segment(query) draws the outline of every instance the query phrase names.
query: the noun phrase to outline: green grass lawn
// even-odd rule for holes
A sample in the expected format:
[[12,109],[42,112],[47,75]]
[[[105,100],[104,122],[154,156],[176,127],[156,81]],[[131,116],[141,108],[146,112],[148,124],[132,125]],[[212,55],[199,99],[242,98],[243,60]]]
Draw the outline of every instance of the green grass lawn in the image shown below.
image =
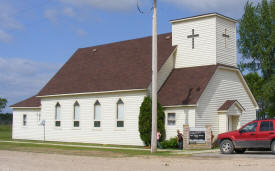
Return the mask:
[[12,134],[12,129],[10,125],[0,125],[0,140],[11,140]]
[[[133,150],[121,149],[100,149],[96,148],[78,147],[57,146],[44,144],[26,144],[14,143],[0,142],[0,150],[18,151],[29,152],[43,153],[56,154],[74,155],[83,156],[89,156],[110,157],[127,157],[142,156],[146,156],[151,155],[150,151]],[[172,152],[158,152],[153,155],[156,156],[172,156]]]
[[[95,144],[85,143],[79,143],[57,142],[51,142],[47,141],[45,142],[41,141],[23,140],[14,140],[14,143],[6,142],[0,142],[0,150],[21,151],[27,152],[50,153],[62,154],[75,155],[94,156],[107,157],[117,157],[140,156],[145,156],[152,155],[148,150],[137,150],[141,148],[143,149],[147,147],[135,146],[112,145]],[[5,141],[12,141],[12,130],[11,126],[7,125],[0,125],[0,140]],[[55,145],[55,144],[76,145],[92,146],[111,147],[132,148],[134,149],[109,149],[89,147],[76,147]],[[168,151],[158,151],[157,153],[153,154],[155,156],[187,156],[185,155],[178,155],[174,154],[172,149]],[[46,143],[44,144],[32,144],[34,143]],[[28,143],[20,143],[20,141],[26,142]]]
[[[151,155],[150,151],[139,150],[117,149],[103,149],[83,147],[73,147],[61,146],[49,145],[46,143],[59,144],[67,144],[78,145],[95,146],[118,147],[140,148],[144,148],[146,147],[130,146],[108,145],[95,144],[77,143],[55,142],[44,142],[47,144],[31,144],[33,143],[37,143],[37,142],[41,143],[43,141],[15,140],[18,141],[31,142],[29,143],[18,143],[0,142],[0,150],[21,151],[28,152],[49,153],[53,153],[73,155],[97,156],[106,157],[115,157],[142,156]],[[0,140],[12,140],[11,134],[12,132],[11,126],[7,125],[0,125]],[[162,156],[168,156],[172,153],[168,152],[157,152],[157,153],[153,155]]]

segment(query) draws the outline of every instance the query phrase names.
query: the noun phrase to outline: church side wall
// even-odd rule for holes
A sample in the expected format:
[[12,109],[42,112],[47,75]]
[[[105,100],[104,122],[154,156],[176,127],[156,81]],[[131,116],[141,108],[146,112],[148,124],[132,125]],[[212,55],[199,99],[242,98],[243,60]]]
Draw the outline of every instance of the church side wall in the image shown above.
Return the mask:
[[[46,121],[46,140],[49,141],[76,142],[90,143],[109,144],[132,145],[144,145],[140,138],[138,128],[138,121],[140,106],[143,100],[146,95],[146,91],[145,91],[133,92],[115,93],[80,96],[75,96],[42,98],[41,102],[42,106],[42,115]],[[116,128],[117,105],[116,104],[120,98],[124,103],[125,118],[124,123],[124,128]],[[94,128],[94,105],[97,99],[101,105],[101,128]],[[80,106],[80,128],[73,128],[73,107],[76,100]],[[59,128],[55,127],[55,106],[58,102],[61,106],[61,127]]]
[[[219,63],[232,66],[237,66],[237,62],[236,53],[237,52],[236,47],[236,27],[235,23],[227,20],[222,19],[219,17],[217,17],[217,23],[216,30],[217,36],[216,34],[217,39],[217,43],[216,41],[217,47],[217,63]],[[225,32],[225,28],[226,30],[226,35],[230,36],[228,37],[230,38],[226,38],[222,36]]]
[[[172,45],[178,45],[176,59],[175,64],[175,68],[191,67],[195,66],[208,65],[216,64],[216,17],[215,16],[211,17],[175,23],[172,23],[172,39],[173,37]],[[195,34],[199,34],[199,37],[195,37],[194,44],[194,49],[192,49],[192,38],[187,38],[187,36],[192,34],[192,29],[194,29]]]
[[229,70],[225,69],[217,69],[217,70],[204,92],[200,98],[197,105],[198,105],[196,112],[196,127],[203,127],[208,124],[212,125],[214,134],[216,135],[221,132],[219,132],[219,124],[226,124],[226,122],[222,123],[218,123],[221,121],[217,112],[218,108],[227,100],[238,100],[245,109],[243,113],[240,118],[240,122],[241,126],[248,122],[256,119],[256,110],[250,98],[239,77],[236,71]]
[[[174,68],[175,53],[172,53],[171,55],[163,65],[158,73],[158,77],[157,90],[159,90],[167,79],[170,74]],[[148,94],[151,94],[152,92],[152,84],[150,84],[148,88]]]
[[[40,112],[40,109],[13,109],[13,117],[12,134],[12,138],[15,139],[19,139],[38,140],[43,140],[43,127],[39,126],[40,122],[38,118],[40,118],[38,116]],[[27,115],[27,122],[26,126],[23,126],[23,116],[24,114]]]
[[[169,139],[175,137],[177,134],[176,130],[180,130],[181,134],[183,130],[183,125],[188,124],[189,124],[190,127],[195,127],[195,107],[172,107],[170,108],[165,108],[164,113],[165,111],[165,121],[166,135],[166,139]],[[168,113],[175,113],[176,115],[176,125],[168,125]]]

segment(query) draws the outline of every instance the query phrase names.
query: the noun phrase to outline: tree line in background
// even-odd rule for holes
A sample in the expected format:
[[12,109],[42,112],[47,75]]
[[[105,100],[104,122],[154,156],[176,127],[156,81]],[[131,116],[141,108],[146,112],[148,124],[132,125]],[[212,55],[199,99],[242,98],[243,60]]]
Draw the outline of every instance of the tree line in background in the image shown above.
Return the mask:
[[12,124],[12,115],[9,113],[2,113],[4,108],[5,108],[7,104],[7,100],[4,98],[0,98],[0,125],[3,125]]
[[239,27],[238,31],[239,33],[238,46],[239,52],[243,55],[242,60],[239,66],[241,71],[249,71],[249,73],[244,76],[248,84],[258,103],[260,108],[258,112],[258,118],[275,117],[275,0],[262,0],[262,2],[255,4],[249,1],[246,3],[244,15],[242,17],[239,22]]

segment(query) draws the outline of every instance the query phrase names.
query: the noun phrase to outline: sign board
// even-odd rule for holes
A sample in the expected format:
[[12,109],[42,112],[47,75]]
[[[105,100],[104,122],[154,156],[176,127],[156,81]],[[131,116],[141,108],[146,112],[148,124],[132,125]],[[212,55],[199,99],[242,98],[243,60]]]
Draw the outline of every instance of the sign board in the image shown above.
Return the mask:
[[192,144],[205,144],[206,142],[206,129],[204,128],[190,128],[189,135],[189,143]]

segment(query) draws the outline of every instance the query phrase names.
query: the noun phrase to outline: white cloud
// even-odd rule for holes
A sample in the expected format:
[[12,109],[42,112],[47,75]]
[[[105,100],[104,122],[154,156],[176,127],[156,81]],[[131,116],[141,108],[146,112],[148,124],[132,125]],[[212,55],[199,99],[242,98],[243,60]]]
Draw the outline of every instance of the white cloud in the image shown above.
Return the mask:
[[118,11],[125,10],[127,11],[132,8],[135,7],[136,3],[136,0],[58,0],[61,2],[65,4],[69,4],[73,5],[77,7],[87,7],[103,9]]
[[[244,6],[247,0],[161,0],[164,2],[172,4],[170,3],[172,3],[176,4],[179,8],[186,9],[190,10],[199,14],[199,13],[218,12],[223,14],[229,16],[237,18],[241,17],[241,14],[242,16]],[[258,2],[262,0],[260,0],[249,0],[252,2]]]
[[86,35],[87,33],[85,30],[81,29],[77,29],[76,32],[77,36],[81,37]]
[[67,7],[63,9],[63,13],[65,16],[74,17],[76,15],[74,9],[69,7]]
[[51,22],[56,23],[58,19],[58,11],[54,9],[47,9],[44,13],[44,17],[51,21]]
[[5,32],[5,31],[0,29],[0,42],[11,42],[12,40],[12,36],[9,34]]
[[12,36],[6,32],[8,31],[6,30],[18,30],[23,29],[23,25],[19,22],[17,21],[15,16],[16,12],[16,9],[11,6],[4,3],[1,3],[0,8],[0,42],[11,42],[12,40]]
[[60,10],[56,8],[46,9],[44,12],[44,17],[53,23],[58,23],[58,19],[61,17],[67,16],[68,17],[75,17],[76,15],[76,14],[73,8],[69,7],[66,7],[61,10]]
[[0,25],[2,28],[15,29],[21,29],[24,27],[15,19],[16,9],[12,7],[9,5],[5,4],[1,4],[0,7]]
[[[183,10],[191,10],[191,11],[199,14],[202,13],[215,12],[219,12],[225,15],[226,15],[234,17],[238,17],[242,16],[243,8],[247,0],[159,0],[158,4],[165,4],[163,3],[173,4]],[[128,11],[132,9],[135,9],[136,7],[137,0],[57,0],[66,5],[71,5],[75,7],[85,7],[101,9],[107,10],[118,11]],[[139,0],[139,3],[146,8],[152,5],[153,0]],[[249,1],[255,2],[259,2],[262,0],[251,0]]]
[[34,61],[20,58],[0,58],[0,66],[1,70],[0,75],[0,93],[1,97],[7,98],[9,105],[16,103],[26,98],[30,97],[34,95],[45,85],[58,69],[60,66],[60,64],[47,63]]

